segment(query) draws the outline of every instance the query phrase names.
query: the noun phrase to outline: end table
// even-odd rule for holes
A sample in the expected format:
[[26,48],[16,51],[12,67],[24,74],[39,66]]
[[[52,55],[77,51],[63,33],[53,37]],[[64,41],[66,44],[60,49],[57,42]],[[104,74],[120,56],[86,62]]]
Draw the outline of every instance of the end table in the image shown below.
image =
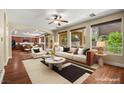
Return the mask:
[[97,54],[95,55],[99,57],[98,62],[98,63],[102,68],[103,64],[104,66],[103,57],[107,55],[107,54],[104,53],[104,54],[95,53]]

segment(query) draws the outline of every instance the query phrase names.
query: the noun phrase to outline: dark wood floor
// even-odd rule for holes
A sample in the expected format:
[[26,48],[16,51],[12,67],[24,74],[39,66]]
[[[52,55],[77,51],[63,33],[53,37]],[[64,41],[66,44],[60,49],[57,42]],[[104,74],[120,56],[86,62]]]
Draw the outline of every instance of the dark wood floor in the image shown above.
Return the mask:
[[97,84],[124,84],[124,68],[115,67],[115,66],[106,65],[98,69],[90,76],[89,76],[87,80],[86,79],[84,83],[90,84],[88,83]]
[[[32,58],[31,54],[30,53],[22,52],[18,50],[19,51],[15,50],[14,50],[12,54],[13,58],[11,60],[10,59],[8,64],[5,68],[5,74],[3,82],[3,84],[31,84],[31,80],[30,80],[26,71],[23,64],[22,65],[22,60]],[[101,84],[105,83],[104,84],[110,83],[110,84],[112,83],[117,84],[121,83],[119,84],[124,84],[124,68],[121,68],[113,66],[108,65],[104,65],[104,66],[96,70],[95,71],[92,75],[87,78],[84,83],[88,84],[103,83]]]
[[5,84],[31,84],[31,80],[30,80],[26,71],[22,62],[22,60],[30,58],[32,58],[31,54],[26,52],[22,52],[17,50],[16,51],[14,50],[12,54],[12,56],[13,58],[9,60],[8,64],[5,68],[5,74],[3,82]]

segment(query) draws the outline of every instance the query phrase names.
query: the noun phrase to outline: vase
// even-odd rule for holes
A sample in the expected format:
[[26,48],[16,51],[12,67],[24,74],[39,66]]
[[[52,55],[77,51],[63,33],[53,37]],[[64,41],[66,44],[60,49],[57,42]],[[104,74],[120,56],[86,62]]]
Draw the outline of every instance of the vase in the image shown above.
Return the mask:
[[54,55],[51,55],[51,57],[54,61]]

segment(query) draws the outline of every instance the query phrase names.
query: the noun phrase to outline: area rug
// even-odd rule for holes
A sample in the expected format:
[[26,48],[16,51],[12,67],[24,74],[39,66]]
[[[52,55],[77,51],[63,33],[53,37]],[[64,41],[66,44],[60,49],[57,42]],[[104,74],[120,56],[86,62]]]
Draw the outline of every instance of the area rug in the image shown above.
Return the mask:
[[[86,73],[91,74],[92,74],[92,71],[80,66],[78,66],[74,64],[70,64],[70,65],[63,67],[63,68],[60,72],[56,66],[53,66],[53,70],[63,77],[68,80],[72,83],[73,83],[82,76]],[[48,64],[44,63],[46,62],[41,61],[42,63],[48,66]]]
[[23,63],[27,72],[29,77],[33,84],[79,84],[84,83],[82,82],[88,78],[88,77],[93,71],[89,69],[83,67],[70,63],[64,64],[63,67],[62,71],[58,71],[58,70],[55,66],[52,71],[48,66],[41,62],[39,62],[43,59],[29,59],[27,60],[23,60]]

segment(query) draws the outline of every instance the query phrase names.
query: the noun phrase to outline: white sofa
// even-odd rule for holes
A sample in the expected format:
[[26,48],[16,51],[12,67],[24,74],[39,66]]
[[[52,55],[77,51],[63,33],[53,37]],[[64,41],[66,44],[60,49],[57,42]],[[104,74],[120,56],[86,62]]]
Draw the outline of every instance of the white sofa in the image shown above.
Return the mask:
[[56,51],[56,55],[58,56],[62,56],[62,57],[66,58],[80,62],[85,63],[86,63],[86,55],[81,54],[83,55],[75,54],[66,52],[58,51],[60,50]]

